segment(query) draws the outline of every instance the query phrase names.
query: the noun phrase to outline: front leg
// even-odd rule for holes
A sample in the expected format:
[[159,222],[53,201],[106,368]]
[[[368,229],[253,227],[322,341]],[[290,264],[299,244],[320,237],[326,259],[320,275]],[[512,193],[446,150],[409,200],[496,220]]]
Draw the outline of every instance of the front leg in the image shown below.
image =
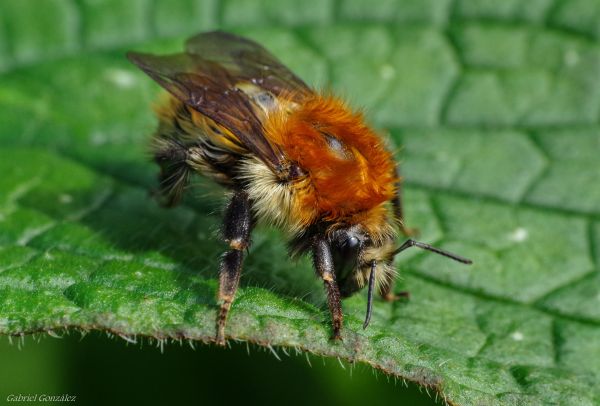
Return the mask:
[[235,296],[239,283],[244,255],[244,251],[249,247],[249,237],[253,225],[250,202],[247,192],[240,190],[235,192],[226,209],[223,222],[222,234],[224,239],[229,245],[229,250],[223,255],[220,266],[219,275],[219,283],[218,301],[220,304],[220,309],[217,320],[217,328],[216,342],[220,345],[225,345],[225,336],[224,331],[228,313]]
[[343,316],[339,289],[335,277],[333,259],[330,246],[324,237],[317,237],[314,242],[312,247],[313,253],[313,261],[316,272],[323,279],[327,294],[328,304],[332,319],[333,329],[333,339],[342,340],[340,332],[343,324]]
[[384,282],[380,287],[380,294],[383,300],[389,302],[393,302],[402,299],[409,299],[411,294],[407,291],[402,291],[395,293],[392,291],[395,284],[395,276],[389,280]]

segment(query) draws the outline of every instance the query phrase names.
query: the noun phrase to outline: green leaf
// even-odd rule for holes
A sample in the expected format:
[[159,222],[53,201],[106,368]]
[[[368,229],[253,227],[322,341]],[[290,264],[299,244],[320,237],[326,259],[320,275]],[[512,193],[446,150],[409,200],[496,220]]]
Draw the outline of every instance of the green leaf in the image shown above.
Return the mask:
[[595,1],[428,1],[388,0],[375,7],[371,1],[308,2],[262,0],[254,5],[240,1],[17,1],[3,0],[0,25],[0,333],[14,335],[67,328],[109,330],[127,338],[138,336],[211,341],[214,336],[218,259],[225,246],[215,237],[223,197],[219,189],[200,179],[182,206],[164,211],[149,196],[157,170],[146,157],[147,140],[156,123],[150,107],[159,93],[158,87],[123,58],[126,49],[160,52],[180,51],[185,36],[217,26],[257,38],[311,84],[335,90],[366,110],[376,127],[389,132],[400,148],[408,224],[420,228],[422,239],[474,259],[475,265],[466,268],[425,252],[406,253],[397,263],[402,277],[396,289],[412,292],[409,303],[375,303],[371,327],[361,329],[366,303],[364,291],[345,301],[344,343],[331,343],[329,318],[321,288],[306,259],[290,262],[278,231],[258,228],[227,329],[231,338],[271,346],[282,346],[363,363],[436,390],[449,402],[459,404],[598,404],[600,400],[600,257],[600,80],[599,7]]

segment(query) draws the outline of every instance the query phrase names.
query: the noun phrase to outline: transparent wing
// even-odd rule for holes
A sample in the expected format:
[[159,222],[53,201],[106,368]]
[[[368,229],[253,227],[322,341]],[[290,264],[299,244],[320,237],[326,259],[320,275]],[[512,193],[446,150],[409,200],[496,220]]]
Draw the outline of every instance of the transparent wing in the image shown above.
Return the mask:
[[288,97],[293,97],[295,102],[299,102],[306,95],[312,93],[311,88],[285,66],[274,56],[262,46],[251,40],[238,36],[220,31],[199,34],[187,40],[186,45],[186,52],[200,57],[205,60],[217,63],[225,68],[228,73],[238,80],[252,83],[278,96],[284,95]]
[[184,103],[215,121],[226,128],[237,137],[242,145],[270,166],[272,170],[279,171],[282,166],[283,154],[266,139],[262,123],[256,114],[249,96],[238,88],[240,77],[225,66],[216,61],[204,59],[197,55],[192,53],[158,56],[131,52],[127,54],[129,59],[164,88]]

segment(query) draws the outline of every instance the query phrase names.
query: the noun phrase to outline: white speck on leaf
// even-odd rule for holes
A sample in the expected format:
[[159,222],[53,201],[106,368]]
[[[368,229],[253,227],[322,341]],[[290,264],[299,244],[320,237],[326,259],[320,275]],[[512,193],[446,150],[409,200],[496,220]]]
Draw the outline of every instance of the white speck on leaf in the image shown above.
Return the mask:
[[128,71],[121,69],[111,69],[106,72],[106,78],[111,82],[118,87],[123,88],[131,88],[135,83],[136,79],[134,75]]
[[107,136],[104,133],[96,131],[90,135],[90,141],[92,145],[101,145],[106,144],[107,140]]
[[570,49],[572,50],[567,50],[564,54],[564,62],[566,66],[572,67],[578,64],[580,59],[580,56],[578,51],[574,50]]
[[524,335],[520,331],[516,331],[511,334],[511,338],[515,341],[521,341],[524,339]]
[[59,197],[59,202],[63,204],[68,204],[72,202],[73,201],[73,197],[71,195],[67,194],[61,194]]
[[527,229],[520,227],[516,229],[509,235],[509,240],[516,242],[521,242],[525,241],[528,237],[528,233]]
[[381,66],[380,70],[380,74],[381,78],[385,80],[389,80],[393,78],[395,76],[396,72],[395,68],[391,65],[389,64],[385,64]]

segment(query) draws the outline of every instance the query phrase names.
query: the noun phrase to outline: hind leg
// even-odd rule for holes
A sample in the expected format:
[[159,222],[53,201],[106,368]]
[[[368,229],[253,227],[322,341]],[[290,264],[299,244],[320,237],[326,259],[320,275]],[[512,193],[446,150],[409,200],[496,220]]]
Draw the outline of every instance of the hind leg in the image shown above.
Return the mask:
[[243,191],[236,191],[226,209],[223,224],[223,236],[230,248],[222,257],[219,274],[219,284],[218,299],[220,306],[216,324],[216,342],[220,345],[225,345],[225,328],[227,317],[235,296],[239,283],[244,255],[244,251],[249,247],[250,241],[250,234],[253,224],[250,203],[247,192]]

